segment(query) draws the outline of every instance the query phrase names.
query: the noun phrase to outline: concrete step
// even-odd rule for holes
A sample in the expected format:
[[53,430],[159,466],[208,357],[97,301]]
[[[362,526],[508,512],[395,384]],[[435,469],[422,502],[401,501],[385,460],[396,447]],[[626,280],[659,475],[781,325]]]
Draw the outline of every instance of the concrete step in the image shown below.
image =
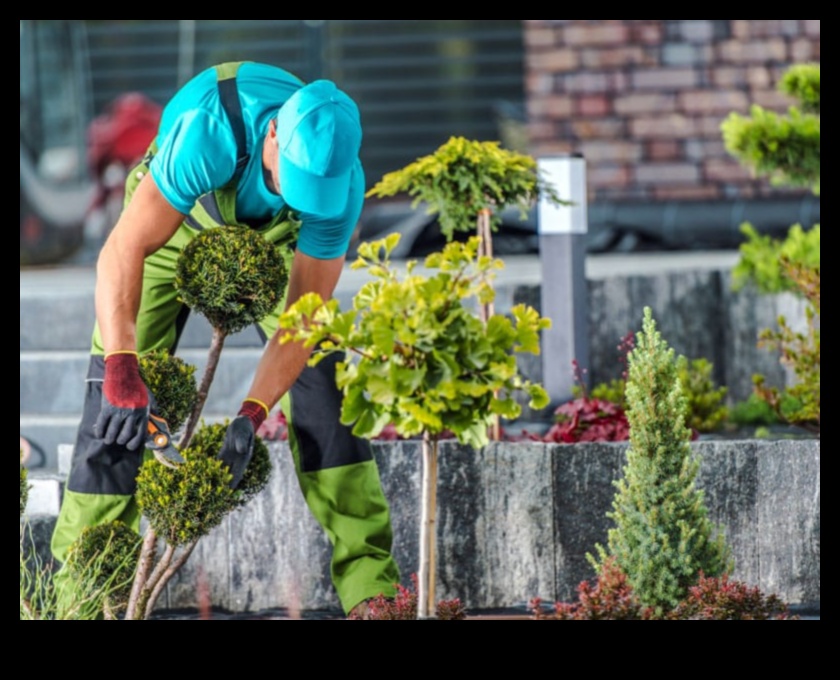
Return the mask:
[[64,482],[67,476],[40,470],[33,470],[28,473],[28,480],[30,487],[24,514],[25,518],[48,517],[57,517],[60,509],[63,496]]
[[[20,414],[27,415],[80,416],[83,408],[84,386],[90,356],[85,352],[23,352],[20,356]],[[251,379],[262,352],[262,348],[239,348],[225,345],[221,356],[205,408],[207,412],[228,412],[239,404],[247,394]],[[178,352],[178,356],[186,362],[196,367],[196,379],[200,381],[207,364],[207,350],[186,350]]]

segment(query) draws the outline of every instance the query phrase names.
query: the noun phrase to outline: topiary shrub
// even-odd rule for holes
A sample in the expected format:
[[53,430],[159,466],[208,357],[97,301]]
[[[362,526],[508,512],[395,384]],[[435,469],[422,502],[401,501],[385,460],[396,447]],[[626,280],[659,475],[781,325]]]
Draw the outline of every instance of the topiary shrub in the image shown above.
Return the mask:
[[158,350],[145,355],[139,361],[141,377],[155,398],[160,416],[166,420],[172,433],[176,432],[183,426],[193,409],[198,397],[197,383],[195,377],[196,367],[189,364],[163,350]]
[[280,251],[252,229],[243,226],[203,230],[185,246],[177,262],[175,284],[184,303],[207,318],[213,328],[225,336],[234,334],[262,320],[280,303],[288,281],[288,272]]
[[189,447],[180,452],[186,461],[173,470],[152,460],[144,462],[137,479],[136,502],[151,526],[145,542],[161,538],[165,543],[164,553],[156,565],[152,563],[154,552],[145,546],[128,610],[129,618],[148,618],[166,584],[191,555],[199,540],[222,522],[229,513],[244,506],[265,488],[269,480],[272,467],[268,448],[260,438],[256,438],[253,457],[240,484],[235,490],[230,487],[231,473],[218,456],[223,444],[228,422],[204,426],[197,431]]
[[187,447],[200,419],[226,338],[262,320],[278,306],[285,294],[289,274],[286,263],[279,249],[254,231],[246,227],[225,227],[203,231],[185,246],[176,264],[175,285],[182,300],[194,311],[206,317],[212,328],[212,336],[207,365],[198,390],[198,397],[180,443],[181,448]]
[[140,554],[141,538],[135,531],[121,522],[116,521],[93,527],[86,528],[69,550],[65,566],[77,582],[87,581],[86,588],[92,592],[100,592],[105,593],[103,607],[107,618],[114,618],[126,609],[128,605],[134,575]]
[[608,517],[616,524],[608,533],[608,549],[597,545],[598,559],[588,556],[599,573],[607,566],[610,556],[628,578],[628,582],[644,606],[653,608],[660,614],[673,608],[684,598],[701,573],[716,577],[730,571],[730,554],[720,529],[716,529],[709,520],[703,492],[695,487],[700,463],[690,447],[693,435],[686,423],[687,406],[673,351],[659,334],[650,308],[646,308],[642,330],[637,336],[636,348],[629,355],[627,394],[630,441],[623,478],[615,483],[618,490]]
[[150,525],[143,539],[137,571],[125,616],[129,620],[148,619],[165,585],[186,562],[201,537],[220,524],[227,514],[248,502],[267,485],[271,467],[267,448],[260,438],[256,439],[254,456],[243,480],[236,490],[230,488],[231,477],[228,469],[217,457],[226,433],[227,423],[199,428],[200,419],[227,336],[261,320],[279,306],[289,280],[286,264],[278,248],[250,229],[240,226],[201,231],[183,250],[176,264],[176,286],[183,302],[207,318],[213,329],[207,364],[199,386],[194,393],[193,368],[164,353],[153,353],[144,357],[144,378],[156,397],[161,414],[174,426],[188,413],[178,447],[185,462],[172,469],[151,458],[144,463],[137,478],[136,501]]

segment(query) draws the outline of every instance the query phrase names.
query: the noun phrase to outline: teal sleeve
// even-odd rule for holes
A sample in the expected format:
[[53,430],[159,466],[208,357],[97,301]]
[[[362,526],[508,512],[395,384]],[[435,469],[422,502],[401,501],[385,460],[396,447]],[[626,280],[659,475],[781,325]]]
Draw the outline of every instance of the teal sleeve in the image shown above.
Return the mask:
[[299,215],[302,223],[298,240],[298,249],[304,254],[314,258],[323,260],[339,258],[347,254],[351,238],[360,218],[365,199],[365,177],[361,164],[358,162],[353,174],[347,206],[343,214],[336,218],[325,219],[305,214]]
[[199,197],[223,186],[230,180],[235,171],[237,150],[235,140],[229,126],[217,117],[205,111],[189,110],[180,115],[158,139],[158,151],[150,166],[150,171],[159,189],[170,204],[182,214],[189,214]]

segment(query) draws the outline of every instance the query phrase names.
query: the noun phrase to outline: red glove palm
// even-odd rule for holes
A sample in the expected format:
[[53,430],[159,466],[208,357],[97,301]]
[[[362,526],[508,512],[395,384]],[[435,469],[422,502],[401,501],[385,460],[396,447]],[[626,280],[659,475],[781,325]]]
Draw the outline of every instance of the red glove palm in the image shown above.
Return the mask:
[[146,439],[150,406],[148,390],[140,375],[138,355],[131,353],[118,353],[106,356],[101,410],[95,426],[95,433],[106,445],[116,444],[124,446],[133,451],[139,449]]

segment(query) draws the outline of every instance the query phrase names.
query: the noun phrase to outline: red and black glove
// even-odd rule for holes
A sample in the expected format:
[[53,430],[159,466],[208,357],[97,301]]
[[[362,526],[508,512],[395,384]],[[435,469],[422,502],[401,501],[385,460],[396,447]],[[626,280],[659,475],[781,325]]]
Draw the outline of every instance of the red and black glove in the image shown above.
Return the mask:
[[219,457],[229,468],[232,475],[231,488],[236,489],[241,482],[253,455],[256,432],[268,416],[269,410],[265,404],[255,400],[247,399],[243,403],[237,416],[228,427],[225,438]]
[[138,354],[130,352],[106,355],[101,410],[95,425],[95,433],[106,445],[117,444],[123,446],[133,451],[139,449],[145,442],[147,435],[147,427],[150,410],[149,392],[140,375]]

